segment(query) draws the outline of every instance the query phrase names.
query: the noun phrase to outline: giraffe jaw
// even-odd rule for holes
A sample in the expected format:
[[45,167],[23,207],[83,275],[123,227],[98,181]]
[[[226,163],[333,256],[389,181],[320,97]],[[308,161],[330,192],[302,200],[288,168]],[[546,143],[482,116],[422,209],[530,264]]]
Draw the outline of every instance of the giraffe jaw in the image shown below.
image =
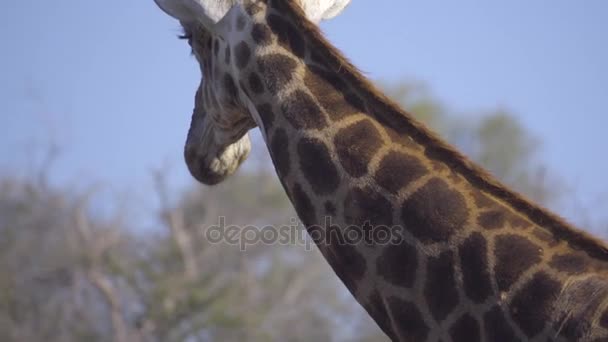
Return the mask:
[[224,146],[216,143],[213,138],[214,132],[208,123],[202,134],[195,134],[191,126],[185,146],[184,155],[188,169],[193,177],[198,181],[207,185],[214,185],[219,183],[235,172],[238,168],[247,158],[251,150],[251,146],[249,134],[245,133],[237,141]]
[[240,140],[226,147],[219,153],[208,158],[197,155],[196,150],[186,145],[185,153],[186,163],[190,172],[195,179],[200,182],[207,185],[214,185],[220,183],[235,172],[243,161],[248,157],[251,149],[251,145],[249,135],[245,134]]

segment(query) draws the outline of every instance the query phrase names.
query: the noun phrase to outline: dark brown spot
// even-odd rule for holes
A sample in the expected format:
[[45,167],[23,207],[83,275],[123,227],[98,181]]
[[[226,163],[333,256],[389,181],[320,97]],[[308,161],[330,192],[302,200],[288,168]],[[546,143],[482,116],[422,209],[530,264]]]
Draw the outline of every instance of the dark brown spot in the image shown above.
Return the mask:
[[394,332],[400,337],[399,340],[406,341],[425,341],[429,332],[429,328],[424,321],[415,304],[406,301],[396,297],[392,297],[388,299],[389,310],[394,321],[399,323],[395,326],[398,331]]
[[235,52],[236,64],[239,69],[242,69],[246,67],[250,59],[251,53],[251,51],[249,47],[246,42],[242,41],[235,48]]
[[231,61],[231,51],[230,46],[226,46],[225,51],[225,63],[226,65],[230,65]]
[[453,342],[477,342],[481,341],[480,328],[478,323],[475,318],[468,314],[466,314],[457,320],[449,330],[450,335]]
[[263,24],[257,23],[253,25],[253,27],[251,33],[254,42],[260,46],[264,46],[269,45],[272,41],[272,33],[269,28],[265,25]]
[[388,227],[392,226],[392,207],[390,202],[379,193],[370,188],[353,188],[348,193],[344,200],[344,215],[346,224],[362,227],[367,223],[373,227],[384,226]]
[[272,139],[270,148],[275,166],[279,176],[281,177],[285,177],[289,174],[290,168],[289,141],[285,130],[278,128],[274,133]]
[[277,15],[272,14],[267,17],[267,21],[271,29],[278,37],[279,45],[290,51],[300,58],[304,57],[306,52],[305,41],[296,29],[289,23]]
[[479,233],[473,233],[459,248],[460,260],[461,260],[464,290],[467,296],[473,301],[477,303],[482,303],[490,295],[492,290],[490,276],[488,268],[488,257],[487,244],[485,238]]
[[327,121],[321,110],[321,109],[307,93],[301,90],[296,90],[282,101],[281,108],[286,119],[297,129],[321,129],[327,126]]
[[484,315],[484,325],[485,339],[486,341],[501,342],[515,342],[522,341],[516,335],[506,318],[502,310],[497,306],[494,307]]
[[258,113],[263,123],[263,125],[266,131],[268,131],[273,125],[275,118],[275,116],[271,105],[267,103],[264,103],[256,107]]
[[500,229],[505,227],[506,215],[505,209],[501,208],[501,210],[493,210],[481,213],[478,218],[478,224],[485,229],[491,230],[494,229]]
[[217,57],[219,53],[219,39],[216,39],[214,42],[214,55]]
[[289,5],[288,5],[286,1],[278,0],[272,0],[270,4],[271,7],[275,10],[280,13],[285,11],[289,11],[291,10]]
[[286,56],[278,54],[273,54],[262,57],[258,60],[258,65],[262,79],[268,89],[275,95],[286,86],[287,83],[291,80],[293,72],[295,71],[297,65],[294,60]]
[[599,321],[600,325],[605,328],[608,329],[608,309],[605,309],[605,310],[602,314]]
[[426,301],[434,318],[439,322],[446,318],[449,313],[455,308],[459,301],[458,292],[457,293],[454,271],[453,252],[446,252],[436,257],[432,257],[428,259],[427,268],[427,277],[424,290]]
[[587,258],[586,258],[581,255],[571,254],[563,254],[561,255],[554,255],[550,262],[550,266],[558,270],[559,271],[564,272],[570,275],[579,274],[587,271],[588,262]]
[[364,306],[370,315],[378,325],[383,332],[393,341],[397,340],[397,337],[395,336],[391,326],[391,322],[387,312],[388,309],[385,305],[378,291],[374,291],[372,295],[369,297],[368,301]]
[[298,216],[304,224],[307,227],[314,224],[317,222],[316,217],[315,209],[310,199],[302,189],[300,185],[296,183],[291,190],[292,200]]
[[238,96],[238,90],[234,81],[234,80],[231,75],[225,73],[224,78],[224,88],[226,91],[229,100],[232,102],[236,101],[236,100]]
[[500,291],[507,291],[513,283],[527,270],[541,260],[541,253],[538,246],[523,237],[516,235],[502,235],[496,238],[495,247],[495,265],[494,270],[497,284]]
[[478,190],[474,190],[473,192],[472,190],[472,196],[474,200],[476,205],[481,209],[488,208],[492,208],[497,206],[497,202],[486,195],[482,192]]
[[321,65],[325,65],[326,63],[326,58],[321,54],[316,51],[312,50],[310,54],[311,56],[311,60],[315,63]]
[[561,287],[560,283],[552,279],[546,274],[541,272],[536,274],[515,296],[510,305],[510,313],[514,320],[528,337],[532,337],[539,333],[550,319],[550,315],[552,311],[554,302],[559,294]]
[[591,257],[586,260],[590,264],[586,267],[598,273],[603,273],[608,271],[608,263],[604,262],[603,260],[599,260]]
[[[339,267],[341,272],[345,272],[348,278],[352,281],[357,281],[363,278],[367,267],[365,258],[360,253],[354,245],[347,243],[343,244],[337,243],[332,245],[336,258],[340,265]],[[352,286],[348,286],[354,292],[355,288]]]
[[212,37],[208,37],[205,41],[207,51],[210,53],[212,51],[213,39]]
[[365,274],[367,266],[365,258],[360,253],[357,242],[353,243],[350,238],[350,235],[341,227],[332,223],[330,218],[325,217],[323,225],[311,226],[308,230],[313,240],[320,247],[331,266],[337,275],[352,293],[356,293],[358,282]]
[[507,216],[507,221],[512,228],[520,228],[524,229],[532,227],[532,223],[526,220],[525,218],[518,214],[509,212]]
[[326,69],[325,67],[321,67],[317,65],[311,64],[307,64],[306,75],[305,77],[308,77],[311,82],[311,85],[319,85],[319,83],[326,83],[330,85],[334,89],[341,93],[345,93],[350,91],[350,87],[338,72]]
[[391,193],[396,194],[404,187],[423,176],[427,171],[426,167],[421,163],[419,159],[409,155],[391,150],[382,160],[374,176],[376,183]]
[[567,341],[585,341],[584,337],[587,335],[590,330],[591,324],[593,318],[588,316],[586,317],[565,317],[563,321],[560,320],[559,325],[555,327],[555,331],[559,331],[559,336],[563,337]]
[[559,243],[559,242],[554,235],[553,235],[548,231],[542,228],[536,227],[532,230],[532,233],[535,237],[544,242],[548,244],[549,247],[553,247]]
[[339,159],[345,171],[353,177],[360,177],[367,174],[368,170],[368,166],[371,160],[383,143],[380,135],[370,120],[362,120],[338,131],[335,136],[334,142]]
[[413,287],[416,275],[416,271],[418,266],[417,250],[403,239],[402,239],[396,243],[392,243],[386,247],[383,253],[377,260],[376,268],[379,276],[383,277],[387,281],[397,286],[408,288]]
[[512,228],[528,228],[532,225],[524,219],[518,215],[513,213],[508,209],[504,206],[494,205],[494,209],[492,209],[481,214],[478,219],[478,222],[483,228],[491,230],[504,228],[508,226]]
[[328,201],[326,201],[324,205],[326,214],[330,216],[335,216],[337,211],[336,207],[332,202]]
[[357,280],[361,279],[365,273],[366,266],[365,259],[356,251],[355,246],[343,244],[334,244],[332,240],[332,245],[325,254],[326,259],[338,277],[345,285],[353,295],[356,293],[358,285]]
[[445,242],[457,231],[462,229],[467,219],[467,210],[464,198],[461,194],[449,188],[446,182],[438,178],[434,178],[408,198],[404,202],[402,206],[401,218],[405,228],[409,230],[412,234],[424,243]]
[[352,92],[351,92],[346,91],[344,95],[345,100],[352,106],[358,110],[360,112],[368,113],[366,112],[368,112],[364,101],[358,96]]
[[244,16],[240,15],[237,17],[236,24],[236,29],[239,31],[243,31],[246,25],[246,19]]
[[326,111],[331,120],[337,121],[345,117],[360,112],[347,101],[341,93],[347,87],[336,74],[325,71],[315,66],[309,65],[305,74],[304,81],[307,87],[320,104]]
[[264,92],[264,86],[259,76],[254,72],[253,72],[249,75],[248,80],[249,86],[252,92],[256,94],[260,94]]
[[402,134],[394,130],[393,128],[389,127],[385,127],[385,132],[391,139],[393,143],[400,145],[406,148],[418,150],[420,149],[420,146],[413,140],[411,136]]
[[301,170],[304,176],[311,186],[314,192],[321,195],[328,194],[334,192],[338,186],[339,182],[339,175],[326,146],[319,140],[312,138],[303,138],[298,142],[297,149]]

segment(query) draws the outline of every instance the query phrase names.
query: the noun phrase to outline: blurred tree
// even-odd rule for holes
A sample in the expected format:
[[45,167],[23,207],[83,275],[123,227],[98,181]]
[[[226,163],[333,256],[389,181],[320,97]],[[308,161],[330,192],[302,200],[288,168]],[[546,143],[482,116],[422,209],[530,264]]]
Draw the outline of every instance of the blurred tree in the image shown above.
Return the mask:
[[212,243],[206,239],[205,228],[217,224],[217,217],[226,217],[226,225],[261,227],[291,224],[290,218],[295,217],[275,177],[267,172],[249,171],[215,188],[198,187],[182,196],[176,203],[171,203],[161,172],[155,176],[161,207],[158,213],[160,225],[165,228],[153,236],[134,232],[118,219],[105,220],[90,214],[87,203],[91,194],[74,195],[64,190],[39,186],[26,180],[3,179],[0,188],[0,258],[0,341],[205,341],[226,340],[271,341],[275,340],[306,341],[311,339],[332,340],[336,322],[332,317],[346,317],[355,306],[344,301],[337,278],[316,250],[306,252],[303,245],[275,244],[271,246],[260,243],[249,245],[243,252],[238,244]]
[[[268,154],[260,152],[238,174],[217,187],[194,186],[182,195],[170,190],[162,172],[154,172],[153,177],[160,209],[150,214],[158,216],[158,229],[143,232],[134,230],[124,219],[128,213],[101,217],[92,210],[90,198],[95,196],[95,191],[79,192],[49,186],[43,172],[29,180],[0,175],[0,332],[0,341],[142,341],[387,341],[385,337],[343,286],[317,250],[307,251],[302,244],[293,244],[294,236],[284,243],[247,245],[244,252],[238,244],[214,243],[208,239],[206,228],[217,225],[220,217],[224,217],[226,226],[251,227],[256,230],[268,225],[276,227],[293,225],[294,212],[269,164]],[[386,86],[387,93],[503,181],[539,201],[550,204],[560,194],[554,191],[559,184],[548,173],[537,156],[538,142],[507,111],[493,111],[477,115],[457,116],[439,102],[421,85],[401,83]]]
[[439,100],[435,99],[424,85],[412,83],[400,83],[394,84],[380,83],[387,94],[409,111],[415,117],[425,123],[449,142],[455,145],[465,154],[488,170],[504,183],[534,200],[546,205],[555,205],[560,196],[563,186],[556,176],[551,174],[538,155],[541,142],[522,126],[517,117],[505,110],[495,110],[465,115],[454,113],[441,104]]

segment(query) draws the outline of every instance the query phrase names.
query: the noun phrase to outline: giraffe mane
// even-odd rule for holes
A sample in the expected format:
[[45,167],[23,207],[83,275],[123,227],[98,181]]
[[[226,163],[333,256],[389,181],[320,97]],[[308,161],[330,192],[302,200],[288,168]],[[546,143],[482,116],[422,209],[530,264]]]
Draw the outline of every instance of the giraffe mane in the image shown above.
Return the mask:
[[536,224],[542,227],[546,227],[557,239],[567,241],[570,246],[584,250],[588,255],[599,260],[608,261],[608,248],[604,242],[575,227],[562,218],[530,200],[522,194],[512,190],[499,181],[487,171],[473,162],[421,123],[414,119],[412,115],[386,96],[359,71],[339,50],[329,43],[317,25],[309,21],[302,10],[294,0],[275,0],[272,5],[281,10],[306,38],[313,47],[313,51],[326,61],[336,73],[343,77],[352,85],[357,92],[366,97],[370,104],[369,108],[379,108],[372,113],[376,118],[399,132],[407,132],[413,139],[427,147],[431,155],[442,157],[439,159],[458,172],[474,185],[498,199],[506,203]]

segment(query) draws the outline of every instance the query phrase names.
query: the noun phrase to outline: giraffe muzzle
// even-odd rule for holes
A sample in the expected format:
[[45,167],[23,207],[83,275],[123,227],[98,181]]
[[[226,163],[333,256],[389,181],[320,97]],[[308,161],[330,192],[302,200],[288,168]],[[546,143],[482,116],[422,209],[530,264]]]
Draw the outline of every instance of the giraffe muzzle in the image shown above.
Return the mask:
[[236,171],[240,165],[248,156],[251,149],[251,145],[248,133],[245,132],[235,140],[217,139],[225,135],[221,133],[221,129],[216,128],[207,115],[202,115],[195,112],[193,115],[184,150],[184,155],[187,166],[192,176],[200,182],[207,185],[214,185],[221,182]]

